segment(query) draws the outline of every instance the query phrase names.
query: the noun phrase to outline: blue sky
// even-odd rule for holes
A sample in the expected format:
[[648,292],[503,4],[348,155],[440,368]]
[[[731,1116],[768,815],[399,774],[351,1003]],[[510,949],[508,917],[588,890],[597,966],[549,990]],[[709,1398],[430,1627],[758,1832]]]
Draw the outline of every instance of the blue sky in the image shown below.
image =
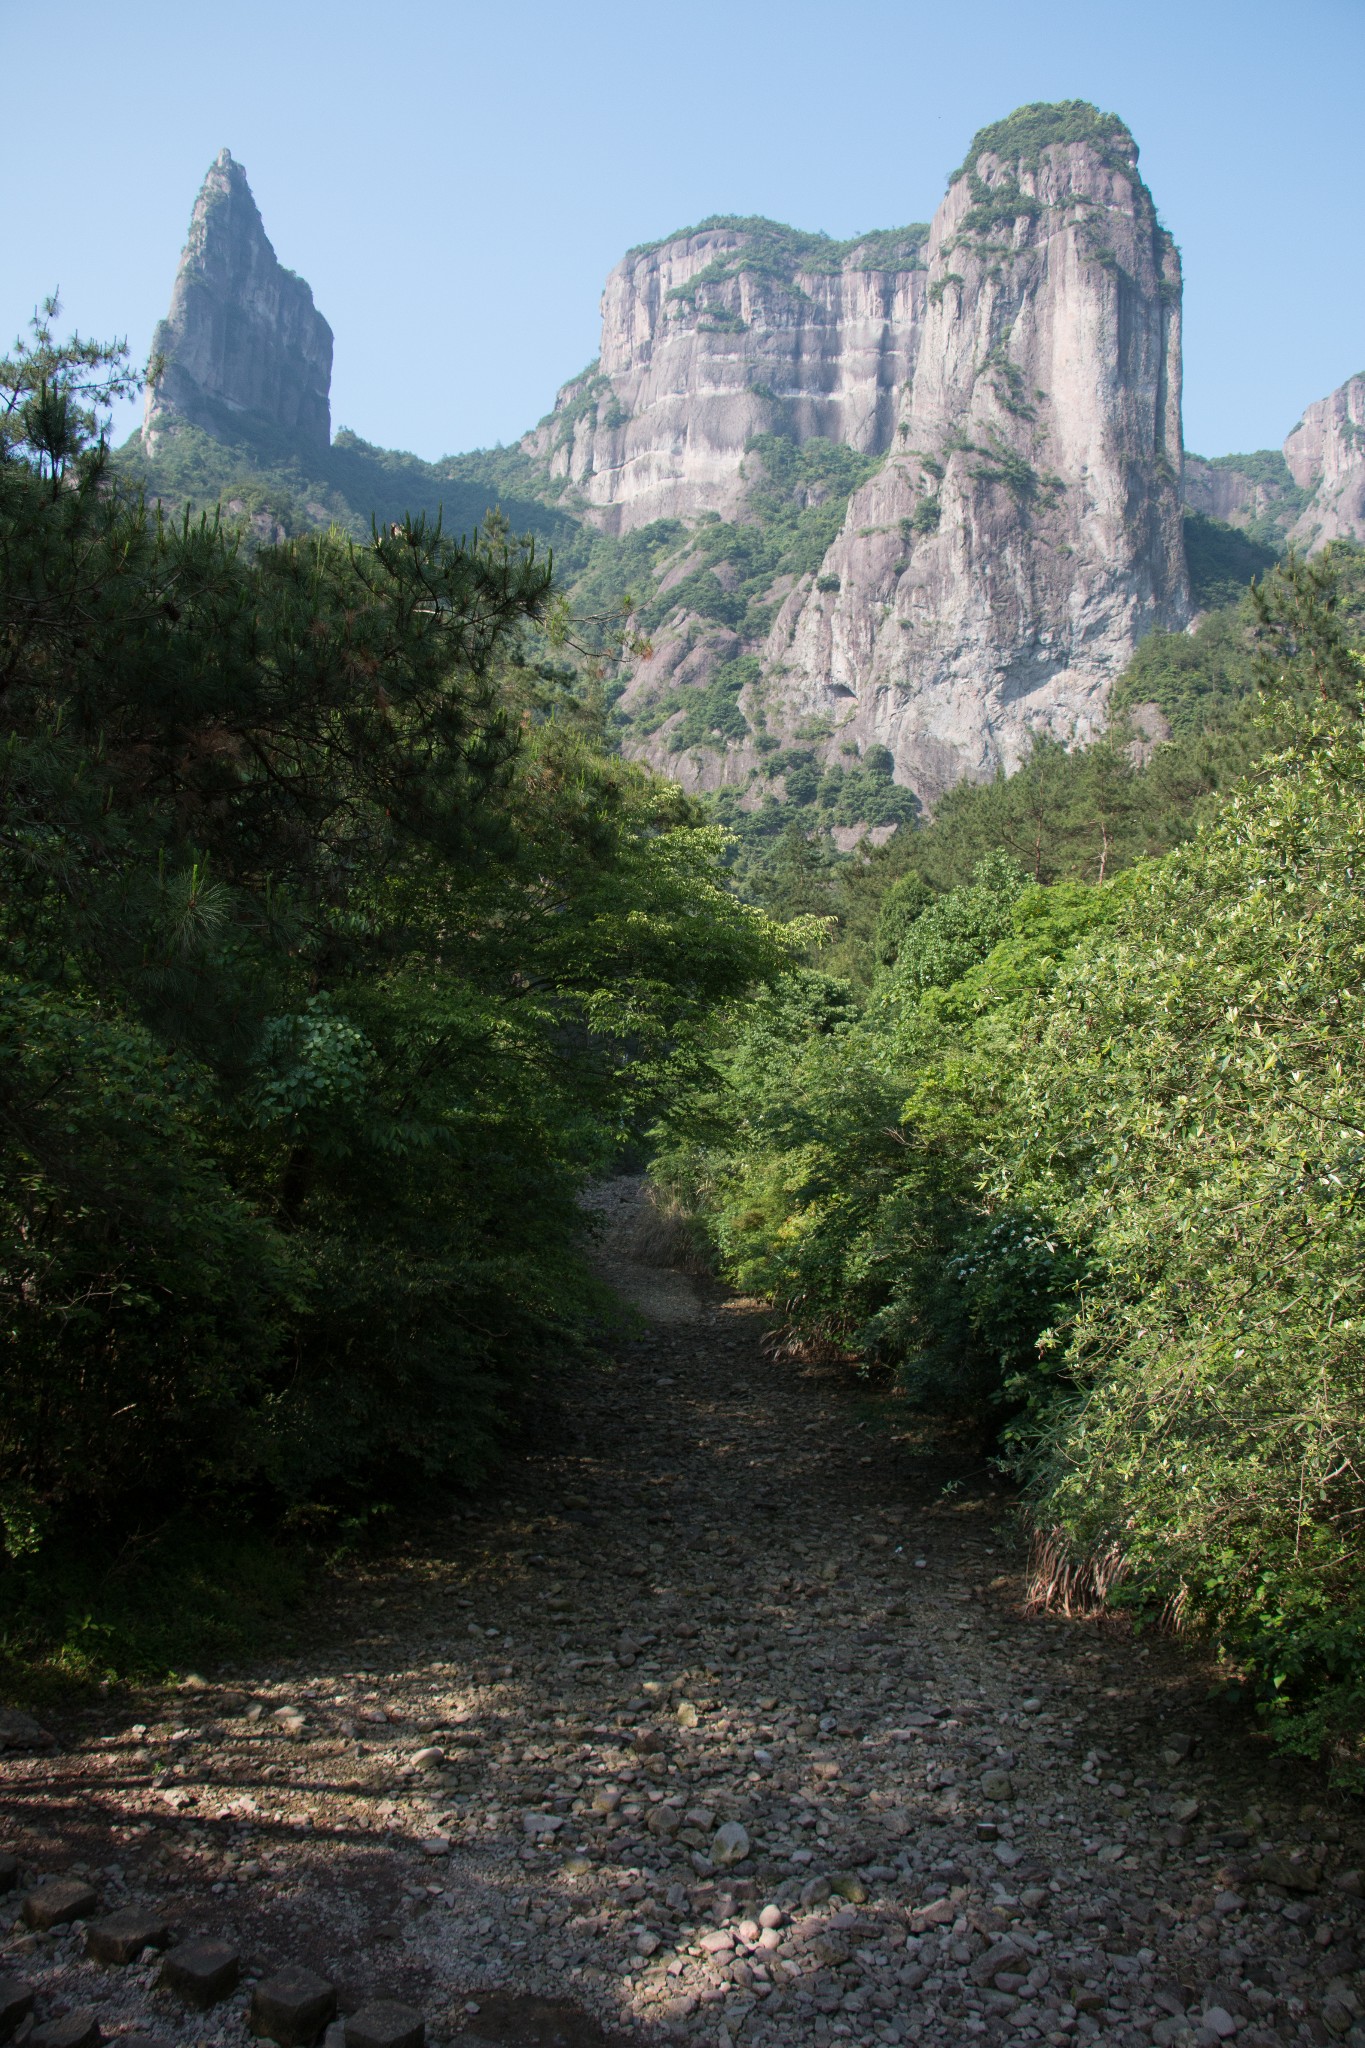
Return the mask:
[[760,213],[838,235],[930,216],[975,129],[1027,100],[1085,97],[1122,114],[1138,137],[1145,176],[1185,258],[1186,444],[1208,455],[1277,444],[1305,406],[1365,366],[1365,266],[1360,259],[1360,110],[1365,68],[1364,0],[1300,0],[1292,9],[1255,0],[1048,0],[1048,4],[773,0],[489,5],[236,0],[233,7],[71,0],[25,9],[0,7],[7,82],[0,165],[6,199],[0,323],[7,340],[43,293],[60,284],[69,322],[145,350],[167,299],[195,192],[223,143],[244,163],[280,259],[306,277],[337,336],[332,418],[377,442],[431,456],[514,438],[549,408],[557,387],[596,353],[600,284],[625,248],[715,212]]

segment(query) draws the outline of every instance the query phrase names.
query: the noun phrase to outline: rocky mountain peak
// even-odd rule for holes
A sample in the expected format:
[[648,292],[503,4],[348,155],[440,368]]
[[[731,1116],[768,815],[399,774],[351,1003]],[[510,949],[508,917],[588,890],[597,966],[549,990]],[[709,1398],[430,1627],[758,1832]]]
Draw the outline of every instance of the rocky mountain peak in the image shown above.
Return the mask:
[[244,431],[282,435],[309,451],[325,450],[330,442],[330,385],[333,333],[315,306],[308,283],[279,264],[243,169],[225,146],[211,165],[195,203],[167,314],[155,332],[152,354],[163,362],[162,373],[146,394],[143,435],[149,448],[179,421],[195,425],[229,440]]
[[[704,682],[710,666],[752,664],[738,704],[751,730],[779,750],[802,738],[826,761],[890,753],[898,780],[929,804],[954,783],[1015,767],[1037,733],[1081,741],[1104,726],[1109,687],[1147,630],[1184,625],[1190,601],[1181,525],[1180,260],[1136,169],[1137,148],[1123,123],[1079,102],[1027,107],[979,133],[895,291],[905,318],[893,328],[896,377],[858,446],[883,459],[850,498],[842,529],[818,567],[772,595],[754,640],[681,613],[654,634],[654,653],[626,690],[626,709],[673,702],[682,679]],[[696,786],[741,782],[761,802],[766,770],[757,739],[673,753],[673,726],[688,730],[686,714],[654,726],[641,750]],[[656,451],[655,467],[687,457],[686,442]],[[612,489],[629,488],[630,461],[616,470]],[[643,438],[624,453],[644,461]]]

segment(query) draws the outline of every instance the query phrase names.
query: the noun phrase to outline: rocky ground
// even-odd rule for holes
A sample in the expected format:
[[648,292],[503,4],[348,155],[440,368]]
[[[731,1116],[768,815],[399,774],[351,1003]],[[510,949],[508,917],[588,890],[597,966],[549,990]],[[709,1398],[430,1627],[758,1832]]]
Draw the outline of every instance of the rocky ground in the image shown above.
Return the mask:
[[[176,2048],[243,2048],[250,1981],[292,1963],[335,1981],[343,2014],[381,1994],[421,2008],[431,2039],[588,2047],[686,2038],[710,2044],[1091,2042],[1365,2045],[1360,1816],[1304,1767],[1280,1761],[1184,1651],[1111,1625],[1025,1615],[1021,1557],[1004,1501],[970,1473],[948,1487],[917,1444],[883,1427],[842,1374],[777,1355],[758,1306],[637,1260],[618,1230],[612,1276],[650,1321],[583,1385],[551,1455],[511,1472],[506,1494],[453,1521],[444,1539],[321,1590],[306,1656],[191,1680],[177,1692],[58,1726],[54,1749],[6,1753],[0,1846],[18,1858],[0,1974],[18,1974],[36,1993],[15,2048],[63,2048],[51,2021],[91,2007],[106,2038],[150,2033]],[[122,1968],[88,1959],[82,1922],[36,1933],[17,1912],[23,1888],[53,1876],[88,1878],[103,1912],[145,1904],[183,1937],[216,1936],[242,1957],[242,1985],[202,2014],[158,1986],[155,1954]],[[603,1209],[629,1221],[634,1188],[605,1190]]]

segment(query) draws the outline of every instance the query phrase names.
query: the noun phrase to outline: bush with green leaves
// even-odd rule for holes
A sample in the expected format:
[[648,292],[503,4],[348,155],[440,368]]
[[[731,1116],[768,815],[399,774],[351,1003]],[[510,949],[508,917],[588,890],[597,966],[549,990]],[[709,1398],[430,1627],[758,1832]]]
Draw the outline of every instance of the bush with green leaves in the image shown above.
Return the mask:
[[1260,1680],[1263,1695],[1302,1748],[1358,1734],[1365,1701],[1365,1587],[1358,1534],[1365,1509],[1365,1419],[1360,1332],[1365,1326],[1365,1248],[1359,1215],[1365,1145],[1365,1070],[1360,971],[1365,935],[1358,879],[1365,848],[1365,759],[1359,719],[1319,712],[1258,783],[1237,794],[1191,845],[1141,876],[1119,928],[1082,951],[1059,980],[1040,1040],[1021,1072],[1020,1149],[993,1176],[1002,1198],[1044,1201],[1066,1241],[1085,1248],[1090,1280],[1044,1351],[1012,1443],[1039,1521],[1072,1560],[1117,1559],[1124,1575],[1119,1597],[1207,1630]]
[[708,1141],[671,1148],[662,1172],[706,1216],[721,1263],[738,1283],[766,1294],[804,1334],[835,1339],[899,1369],[903,1383],[925,1406],[997,1424],[1008,1380],[1076,1273],[1067,1257],[1044,1258],[1047,1220],[1023,1203],[1000,1213],[982,1204],[977,1182],[990,1163],[1013,1088],[1012,1052],[1023,1018],[1086,930],[1112,913],[1116,892],[1075,884],[1049,889],[1027,884],[1006,855],[983,862],[972,882],[948,895],[910,903],[893,962],[864,1005],[846,983],[809,969],[739,1014]]
[[943,895],[912,872],[884,900],[880,971],[866,1000],[829,978],[795,976],[738,1015],[707,1142],[674,1146],[662,1168],[704,1216],[725,1271],[769,1296],[798,1330],[894,1365],[909,1398],[974,1419],[1021,1482],[1051,1573],[1071,1587],[1208,1635],[1255,1687],[1280,1738],[1361,1778],[1365,1672],[1365,1404],[1361,1333],[1365,1326],[1365,1011],[1360,964],[1365,957],[1365,667],[1354,555],[1337,551],[1309,563],[1290,558],[1254,592],[1260,743],[1251,773],[1216,798],[1185,843],[1104,883],[1027,881],[1002,848]]

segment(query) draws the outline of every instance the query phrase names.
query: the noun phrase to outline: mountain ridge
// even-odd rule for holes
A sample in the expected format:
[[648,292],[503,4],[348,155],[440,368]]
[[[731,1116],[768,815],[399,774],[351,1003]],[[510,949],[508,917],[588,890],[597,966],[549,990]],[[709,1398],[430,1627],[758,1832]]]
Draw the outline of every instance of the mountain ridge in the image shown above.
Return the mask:
[[[1065,101],[1023,108],[978,132],[932,222],[837,239],[753,216],[718,215],[626,253],[603,289],[603,349],[516,447],[427,462],[324,430],[331,335],[305,284],[278,264],[243,173],[224,150],[204,181],[159,343],[165,361],[140,440],[123,457],[153,493],[216,500],[263,539],[335,520],[357,534],[408,509],[471,527],[490,503],[555,549],[572,597],[632,603],[653,642],[610,673],[625,747],[698,790],[728,788],[745,810],[786,799],[789,775],[859,776],[930,803],[954,781],[1012,768],[1040,733],[1075,743],[1103,728],[1109,687],[1145,631],[1192,617],[1180,513],[1187,507],[1190,560],[1211,541],[1234,579],[1292,539],[1311,550],[1342,531],[1365,537],[1364,379],[1309,408],[1290,436],[1296,456],[1185,457],[1180,428],[1179,257],[1138,172],[1138,146],[1119,117]],[[242,279],[244,322],[226,317],[225,291]],[[899,805],[869,798],[860,830]]]

